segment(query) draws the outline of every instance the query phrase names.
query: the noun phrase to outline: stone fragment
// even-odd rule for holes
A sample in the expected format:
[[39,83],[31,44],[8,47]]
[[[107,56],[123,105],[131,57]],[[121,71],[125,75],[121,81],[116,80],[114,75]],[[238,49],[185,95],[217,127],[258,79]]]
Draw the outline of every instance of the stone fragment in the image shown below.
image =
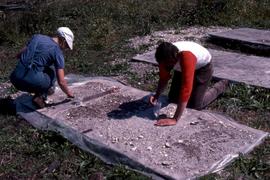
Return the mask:
[[166,149],[167,148],[171,148],[171,146],[167,141],[165,144]]
[[163,161],[161,164],[164,166],[170,166],[172,163],[168,161]]

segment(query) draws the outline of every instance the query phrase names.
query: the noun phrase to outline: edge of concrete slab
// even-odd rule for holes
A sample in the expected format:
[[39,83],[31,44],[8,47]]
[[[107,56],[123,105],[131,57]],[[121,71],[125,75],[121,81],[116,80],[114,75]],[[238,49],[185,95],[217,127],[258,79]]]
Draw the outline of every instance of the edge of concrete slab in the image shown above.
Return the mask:
[[[251,152],[254,148],[263,142],[266,138],[270,137],[270,134],[267,132],[265,132],[245,126],[241,124],[238,124],[236,121],[229,117],[218,113],[211,113],[218,117],[223,120],[221,121],[226,121],[233,124],[235,126],[240,127],[244,127],[249,129],[251,131],[260,134],[260,138],[250,146],[247,146],[242,148],[243,150],[242,154],[247,154]],[[217,172],[221,170],[225,167],[231,164],[234,159],[239,157],[240,152],[233,154],[229,154],[219,161],[218,161],[210,168],[209,173],[213,173]]]
[[158,64],[155,60],[154,58],[155,50],[151,50],[153,51],[147,51],[143,53],[139,54],[138,54],[131,59],[131,61],[141,62],[150,64],[155,65],[157,66]]
[[[207,35],[212,36],[219,38],[219,37],[222,38],[234,40],[239,40],[239,41],[251,43],[257,45],[268,46],[269,48],[269,44],[268,43],[256,41],[255,39],[253,40],[244,40],[239,37],[239,36],[236,38],[230,37],[227,35],[238,31],[238,33],[242,31],[242,34],[245,30],[247,33],[250,33],[253,31],[255,33],[264,33],[264,34],[268,32],[267,30],[263,30],[250,28],[240,28],[236,29],[232,29],[227,31],[221,32],[216,32],[210,33]],[[249,32],[247,32],[248,30]],[[252,34],[248,34],[250,35]]]
[[[238,28],[240,29],[235,29],[223,32],[209,33],[208,36],[208,41],[214,44],[227,48],[239,50],[246,53],[249,53],[257,55],[266,56],[270,56],[270,48],[269,43],[260,42],[255,40],[245,40],[240,38],[230,37],[227,34],[236,30],[242,30],[251,29],[249,28]],[[263,30],[260,30],[254,29],[254,31],[258,31],[258,33]],[[221,34],[224,33],[226,34]]]

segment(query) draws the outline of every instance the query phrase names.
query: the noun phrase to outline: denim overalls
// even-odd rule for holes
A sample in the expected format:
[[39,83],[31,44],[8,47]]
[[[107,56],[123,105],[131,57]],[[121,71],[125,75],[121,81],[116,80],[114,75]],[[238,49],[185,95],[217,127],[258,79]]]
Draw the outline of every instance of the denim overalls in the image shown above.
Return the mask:
[[49,88],[53,86],[56,80],[55,68],[59,69],[64,68],[64,58],[62,52],[60,48],[50,37],[43,35],[34,35],[27,45],[26,49],[21,55],[18,63],[15,69],[10,76],[10,80],[13,85],[19,90],[31,93],[35,93],[37,95],[41,95],[45,98],[47,97],[47,93]]

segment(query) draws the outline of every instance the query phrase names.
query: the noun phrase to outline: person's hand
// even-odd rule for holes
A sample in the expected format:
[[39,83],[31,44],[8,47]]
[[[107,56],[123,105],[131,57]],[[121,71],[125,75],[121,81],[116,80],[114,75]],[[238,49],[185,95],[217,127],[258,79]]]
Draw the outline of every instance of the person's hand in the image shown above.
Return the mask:
[[160,126],[171,126],[176,125],[177,121],[176,119],[172,118],[166,118],[164,119],[160,119],[153,125]]
[[154,106],[156,104],[157,100],[156,96],[150,96],[149,101],[150,104]]

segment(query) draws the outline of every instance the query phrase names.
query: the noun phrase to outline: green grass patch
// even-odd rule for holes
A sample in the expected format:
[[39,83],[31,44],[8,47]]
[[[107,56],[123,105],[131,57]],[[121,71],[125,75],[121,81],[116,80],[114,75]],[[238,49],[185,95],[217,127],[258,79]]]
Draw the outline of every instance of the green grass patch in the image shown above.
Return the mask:
[[133,172],[122,166],[113,166],[106,165],[96,157],[79,149],[57,134],[52,132],[43,132],[33,128],[27,123],[12,116],[6,116],[0,115],[0,141],[1,145],[0,154],[0,179],[27,179],[31,178],[38,179],[42,178],[49,179],[87,179],[97,172],[102,174],[108,179],[149,179],[139,174],[134,172]]
[[[53,1],[49,2],[32,1],[33,5],[31,11],[19,12],[8,12],[1,16],[0,27],[0,44],[11,47],[13,51],[23,47],[29,37],[34,33],[51,34],[60,26],[69,26],[74,32],[75,36],[74,51],[66,55],[68,72],[80,72],[86,74],[106,74],[115,73],[115,70],[110,71],[110,67],[106,67],[107,63],[114,60],[116,54],[123,56],[130,57],[134,52],[124,49],[125,41],[131,37],[138,35],[145,35],[157,30],[173,28],[178,28],[183,26],[198,25],[207,25],[239,26],[263,28],[269,28],[270,8],[268,0],[262,0],[258,1],[252,0],[242,1],[238,0],[228,1],[190,0],[192,1],[164,0],[133,1],[119,0],[114,0],[108,1],[102,0],[86,1],[80,0],[78,1]],[[10,62],[15,58],[13,56],[4,58]],[[5,79],[9,76],[5,75]],[[13,66],[14,64],[8,65]]]

